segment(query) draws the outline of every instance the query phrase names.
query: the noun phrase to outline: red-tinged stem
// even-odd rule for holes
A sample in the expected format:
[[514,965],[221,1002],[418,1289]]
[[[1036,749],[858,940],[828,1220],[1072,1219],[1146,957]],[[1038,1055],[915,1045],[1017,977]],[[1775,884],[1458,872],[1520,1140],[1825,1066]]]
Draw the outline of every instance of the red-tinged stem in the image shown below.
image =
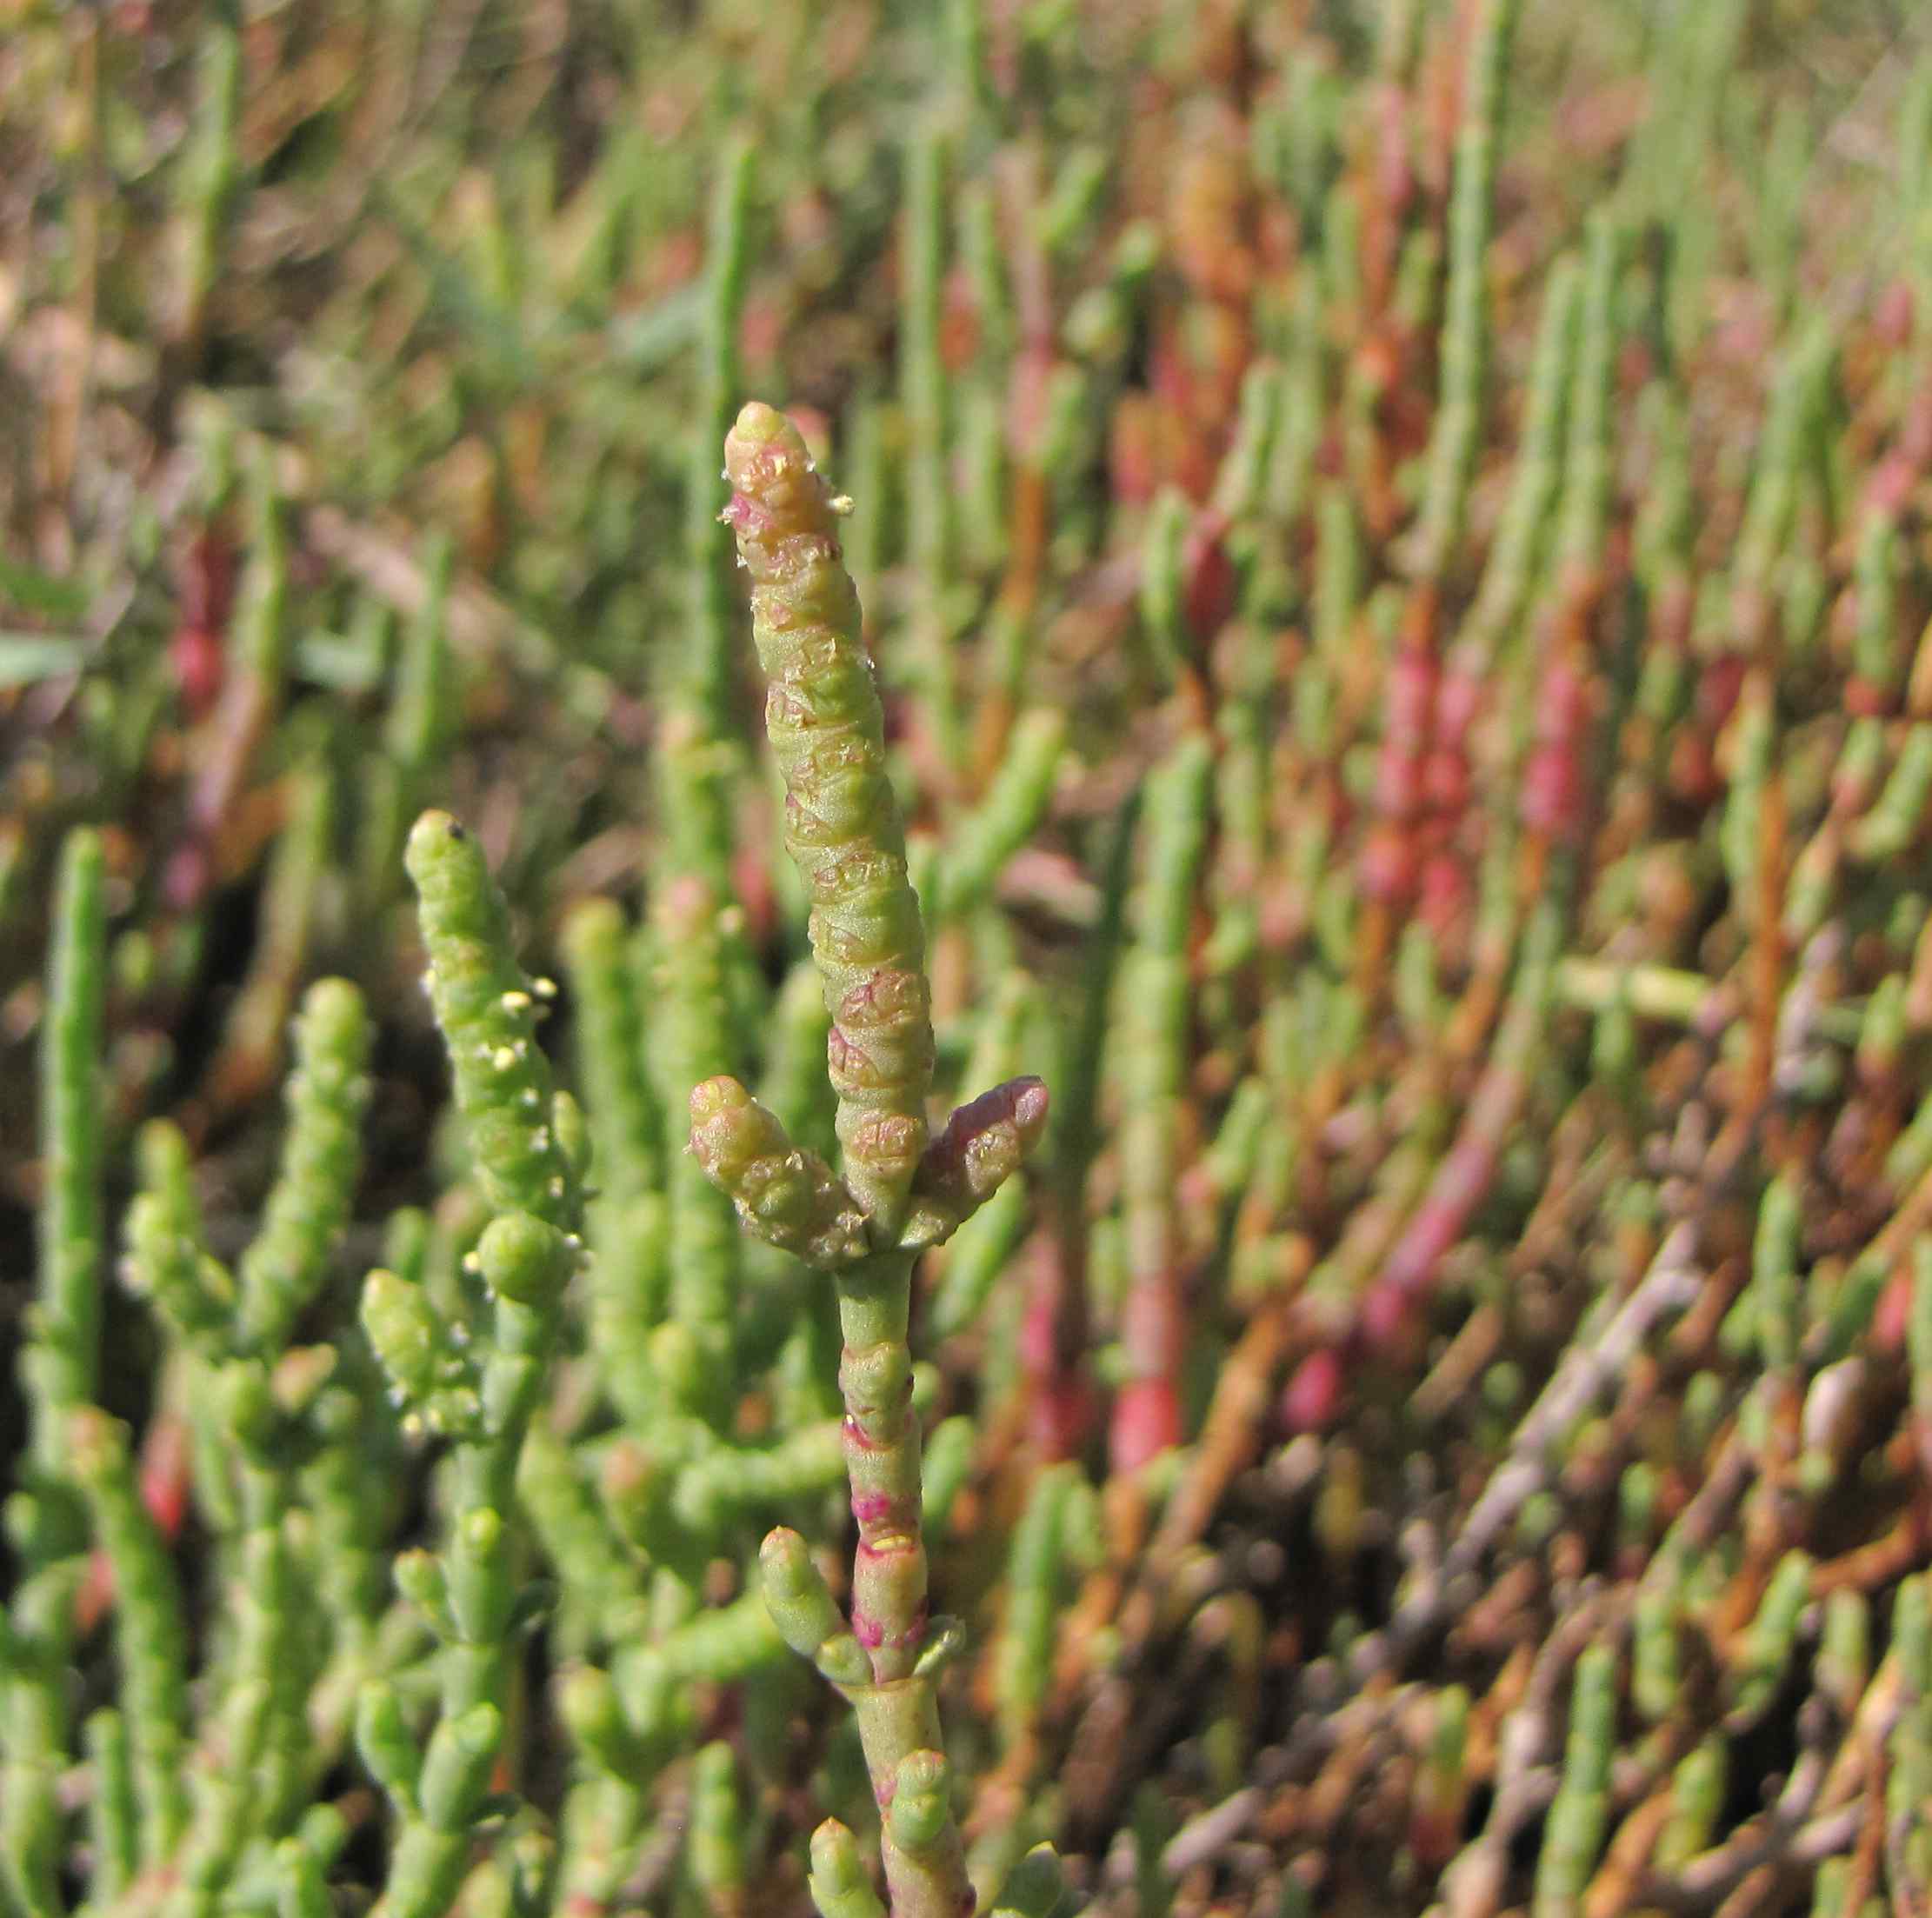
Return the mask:
[[1399,1335],[1433,1283],[1444,1257],[1465,1233],[1469,1220],[1492,1186],[1503,1149],[1528,1098],[1530,1064],[1542,1036],[1555,958],[1556,919],[1547,912],[1531,924],[1516,992],[1490,1058],[1483,1068],[1456,1141],[1362,1305],[1359,1334],[1371,1351],[1385,1349]]

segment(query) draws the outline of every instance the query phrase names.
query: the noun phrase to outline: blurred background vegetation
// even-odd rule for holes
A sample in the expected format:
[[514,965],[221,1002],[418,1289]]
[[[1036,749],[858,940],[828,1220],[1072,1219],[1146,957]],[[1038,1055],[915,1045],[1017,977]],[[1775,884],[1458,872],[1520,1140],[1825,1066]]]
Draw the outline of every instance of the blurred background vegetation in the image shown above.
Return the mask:
[[[940,942],[941,1044],[955,1077],[1010,975],[1038,1036],[1074,1022],[1127,882],[1123,806],[1178,737],[1212,736],[1220,766],[1266,766],[1258,866],[1244,866],[1244,800],[1224,783],[1185,944],[1190,1004],[1176,1135],[1163,1166],[1194,1209],[1176,1230],[1203,1312],[1195,1415],[1253,1299],[1225,1279],[1232,1244],[1262,1243],[1282,1283],[1367,1282],[1427,1179],[1390,1153],[1416,1110],[1430,1166],[1469,1102],[1481,1051],[1449,1002],[1496,999],[1533,880],[1505,913],[1500,975],[1474,896],[1504,896],[1542,650],[1536,623],[1564,603],[1556,560],[1539,547],[1529,601],[1494,651],[1512,719],[1470,750],[1462,886],[1407,974],[1394,970],[1413,883],[1377,929],[1353,879],[1373,830],[1376,756],[1416,573],[1411,530],[1435,420],[1463,72],[1479,9],[1467,0],[689,0],[56,6],[0,0],[0,1353],[17,1340],[37,1190],[33,1051],[53,872],[63,831],[103,829],[113,934],[110,1127],[123,1143],[143,1117],[180,1122],[198,1155],[217,1250],[231,1249],[269,1176],[288,1016],[309,981],[339,972],[368,993],[377,1033],[368,1171],[350,1229],[358,1269],[374,1256],[377,1221],[433,1191],[439,1059],[399,863],[403,834],[433,802],[478,831],[518,916],[529,963],[548,967],[567,908],[587,896],[644,897],[679,825],[678,730],[729,609],[730,662],[698,744],[716,753],[742,851],[733,869],[741,928],[768,983],[799,950],[798,902],[777,856],[756,696],[715,515],[718,443],[738,399],[790,410],[836,482],[856,497],[849,553],[863,592],[915,841],[928,880],[1010,781],[1016,714],[1057,714],[1064,751],[956,937]],[[1524,445],[1540,309],[1593,216],[1618,237],[1605,363],[1602,498],[1582,507],[1596,797],[1555,836],[1568,1025],[1517,1062],[1533,1087],[1511,1110],[1499,1193],[1471,1230],[1431,1359],[1520,1275],[1507,1264],[1537,1210],[1600,1141],[1610,1167],[1569,1221],[1529,1329],[1511,1321],[1488,1349],[1514,1367],[1469,1410],[1459,1491],[1502,1455],[1582,1313],[1564,1290],[1621,1232],[1659,1233],[1697,1069],[1801,994],[1831,1002],[1780,1056],[1806,1079],[1791,1134],[1726,1163],[1702,1199],[1742,1285],[1758,1194],[1838,1122],[1885,1136],[1850,1148],[1816,1215],[1826,1259],[1885,1238],[1903,1175],[1874,1173],[1925,1057],[1924,1007],[1847,1065],[1884,982],[1922,971],[1927,890],[1923,790],[1901,789],[1860,851],[1837,842],[1924,756],[1928,341],[1932,339],[1932,23],[1909,0],[1524,0],[1510,51],[1482,279],[1486,374],[1462,537],[1429,574],[1453,640],[1502,521]],[[1422,1361],[1365,1368],[1368,1422],[1332,1481],[1399,1510],[1449,1391],[1409,1406]],[[1388,1527],[1329,1539],[1332,1592],[1276,1654],[1296,1665],[1388,1608],[1396,1574]],[[1796,906],[1771,986],[1750,998],[1752,953],[1781,905],[1749,903],[1752,833],[1829,842],[1824,902]],[[1272,1628],[1287,1575],[1263,1548],[1322,1474],[1251,1475],[1219,1572],[1268,1592]],[[1114,1128],[1153,1081],[1110,1052],[1097,1109],[1099,1175],[1074,1209],[1118,1265]],[[1075,1848],[1102,1857],[1163,1751],[1136,1748],[1081,1802]],[[1325,1155],[1322,1179],[1255,1199],[1249,1182],[1264,1109]],[[1288,999],[1317,1091],[1282,1091],[1254,1036]],[[1062,1674],[1056,1736],[1126,1708],[1074,1660]],[[1242,1775],[1197,1749],[1163,1788],[1210,1808]],[[1273,1371],[1252,1450],[1278,1462],[1321,1381],[1276,1418]],[[1672,1452],[1657,1525],[1693,1495],[1709,1429]],[[145,1409],[141,1341],[117,1316],[117,1410]],[[1333,1309],[1283,1337],[1271,1362],[1344,1350]],[[1894,547],[1864,535],[1874,476],[1894,456]],[[1719,1372],[1735,1405],[1757,1361],[1735,1329]],[[1315,1843],[1318,1808],[1270,1831],[1278,1857]],[[1649,967],[1640,1043],[1629,990],[1590,970]],[[1649,707],[1633,689],[1656,658],[1680,678]],[[1759,807],[1769,765],[1789,763],[1774,829]],[[989,1468],[989,1509],[1009,1521],[1020,1495]],[[1851,958],[1795,956],[1836,926]],[[1244,1725],[1243,1750],[1315,1715]],[[1296,707],[1325,674],[1339,717]],[[1366,1036],[1348,1059],[1322,1055],[1320,1033]],[[1736,703],[1778,729],[1741,740]]]

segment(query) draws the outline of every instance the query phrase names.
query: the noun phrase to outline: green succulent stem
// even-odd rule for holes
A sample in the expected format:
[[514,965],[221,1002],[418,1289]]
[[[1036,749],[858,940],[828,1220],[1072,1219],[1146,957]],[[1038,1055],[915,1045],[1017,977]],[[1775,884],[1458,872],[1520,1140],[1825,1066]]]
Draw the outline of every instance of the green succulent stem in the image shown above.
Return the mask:
[[429,812],[410,833],[407,863],[417,891],[435,1013],[450,1056],[458,1110],[465,1124],[477,1178],[496,1211],[466,1262],[490,1303],[483,1336],[470,1347],[454,1338],[423,1285],[392,1272],[372,1273],[363,1293],[363,1316],[377,1355],[420,1428],[456,1439],[448,1469],[448,1515],[443,1550],[399,1559],[397,1580],[441,1640],[439,1718],[419,1758],[381,1687],[363,1691],[358,1742],[403,1816],[387,1884],[376,1909],[384,1918],[433,1918],[450,1908],[462,1884],[503,1742],[523,1600],[515,1508],[516,1463],[542,1392],[561,1320],[563,1293],[580,1256],[584,1136],[574,1104],[553,1092],[547,1062],[533,1035],[547,982],[527,979],[513,956],[506,908],[476,842],[448,815]]
[[785,842],[810,892],[809,936],[833,1023],[828,1051],[847,1182],[868,1216],[876,1246],[892,1242],[926,1139],[925,1102],[934,1052],[920,909],[907,874],[903,828],[885,769],[883,709],[861,635],[858,598],[841,559],[838,506],[792,423],[769,407],[753,402],[743,408],[725,443],[725,465],[734,492],[726,514],[752,582],[753,637],[768,681],[767,726],[786,789]]
[[[786,789],[786,842],[811,895],[809,936],[832,1024],[827,1045],[843,1175],[792,1142],[781,1121],[728,1076],[700,1082],[690,1096],[693,1155],[754,1233],[831,1277],[838,1299],[845,1461],[858,1536],[849,1628],[799,1535],[782,1528],[768,1536],[762,1557],[765,1597],[780,1630],[851,1702],[883,1825],[883,1856],[894,1918],[958,1918],[976,1907],[949,1804],[933,1673],[952,1639],[929,1624],[919,1426],[908,1335],[913,1261],[993,1196],[1043,1132],[1048,1101],[1038,1080],[1016,1079],[963,1106],[929,1142],[924,1108],[934,1052],[921,910],[908,875],[903,825],[885,769],[883,715],[837,533],[849,502],[833,497],[791,423],[766,405],[749,403],[726,438],[725,470],[735,490],[725,515],[751,578],[754,637],[768,684],[767,725]],[[823,1827],[813,1844],[813,1895],[825,1918],[853,1918],[878,1909],[843,1826]]]
[[105,861],[100,836],[84,829],[70,834],[63,848],[57,889],[41,1063],[41,1144],[47,1174],[40,1222],[40,1265],[37,1316],[22,1368],[30,1408],[30,1464],[23,1484],[6,1502],[8,1528],[21,1568],[0,1647],[0,1888],[26,1914],[59,1910],[62,1826],[58,1780],[72,1749],[66,1669],[74,1635],[74,1602],[83,1564],[86,1520],[71,1479],[70,1422],[94,1396],[99,1366],[99,1269],[103,1228],[103,1104],[100,1084],[106,982]]

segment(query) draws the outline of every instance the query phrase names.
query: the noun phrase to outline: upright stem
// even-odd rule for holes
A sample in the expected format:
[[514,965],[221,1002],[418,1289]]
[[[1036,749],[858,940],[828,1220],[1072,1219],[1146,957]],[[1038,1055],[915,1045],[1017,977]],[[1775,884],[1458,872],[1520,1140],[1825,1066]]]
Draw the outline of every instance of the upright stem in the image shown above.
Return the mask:
[[921,1528],[921,1431],[911,1402],[912,1372],[907,1337],[912,1255],[897,1252],[876,1255],[840,1275],[837,1283],[843,1346],[839,1379],[846,1406],[844,1440],[853,1515],[860,1530],[853,1575],[852,1624],[854,1634],[869,1653],[875,1677],[881,1684],[909,1676],[923,1633],[927,1610],[927,1561]]
[[924,1105],[934,1051],[920,908],[907,876],[903,823],[885,768],[883,715],[870,662],[861,643],[858,602],[839,549],[838,521],[849,503],[835,500],[789,420],[756,401],[745,405],[726,442],[726,470],[735,491],[726,513],[753,583],[754,637],[768,682],[767,726],[787,789],[786,845],[811,890],[810,938],[834,1023],[828,1050],[847,1182],[872,1223],[874,1244],[884,1250],[895,1242],[927,1132]]
[[56,903],[48,1005],[42,1037],[42,1145],[47,1186],[41,1212],[39,1289],[35,1333],[22,1356],[22,1377],[30,1408],[30,1467],[6,1508],[21,1572],[0,1642],[0,1895],[35,1918],[65,1908],[60,1885],[63,1824],[57,1781],[70,1761],[71,1728],[66,1671],[73,1641],[73,1601],[84,1559],[86,1519],[71,1482],[68,1438],[73,1415],[94,1396],[98,1370],[102,1179],[100,1070],[105,986],[105,867],[101,841],[91,830],[70,834],[63,849]]
[[[832,1023],[827,1047],[844,1176],[791,1142],[780,1121],[729,1078],[709,1078],[691,1092],[692,1154],[756,1234],[834,1278],[843,1334],[843,1444],[857,1532],[849,1629],[800,1537],[782,1529],[768,1536],[762,1556],[766,1600],[783,1635],[852,1702],[883,1823],[883,1854],[894,1918],[958,1918],[976,1909],[949,1798],[933,1679],[948,1636],[928,1646],[928,1565],[922,1529],[921,1440],[908,1342],[911,1268],[919,1249],[948,1235],[1008,1177],[1044,1129],[1047,1097],[1037,1080],[1015,1080],[959,1109],[938,1139],[929,1141],[925,1104],[934,1056],[922,915],[907,873],[903,824],[884,764],[883,715],[836,529],[850,502],[834,498],[789,421],[756,402],[743,409],[724,447],[733,496],[726,514],[753,584],[754,636],[769,685],[767,726],[786,786],[786,843],[812,895],[809,934]],[[833,1821],[814,1839],[814,1896],[830,1918],[877,1909],[849,1834]]]

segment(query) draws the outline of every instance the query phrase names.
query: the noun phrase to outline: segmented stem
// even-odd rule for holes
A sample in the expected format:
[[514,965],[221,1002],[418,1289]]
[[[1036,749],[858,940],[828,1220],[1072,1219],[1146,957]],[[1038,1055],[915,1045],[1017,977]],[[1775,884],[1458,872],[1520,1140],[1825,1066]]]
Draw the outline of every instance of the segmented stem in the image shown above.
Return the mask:
[[870,663],[861,644],[857,597],[841,562],[835,503],[792,424],[769,407],[754,402],[744,407],[726,442],[726,467],[735,492],[726,515],[751,576],[755,643],[768,681],[767,726],[787,789],[786,843],[811,893],[809,934],[834,1024],[827,1048],[848,1183],[870,1221],[875,1245],[893,1242],[927,1134],[924,1108],[933,1049],[920,909],[907,876],[903,826],[885,770],[883,716]]

